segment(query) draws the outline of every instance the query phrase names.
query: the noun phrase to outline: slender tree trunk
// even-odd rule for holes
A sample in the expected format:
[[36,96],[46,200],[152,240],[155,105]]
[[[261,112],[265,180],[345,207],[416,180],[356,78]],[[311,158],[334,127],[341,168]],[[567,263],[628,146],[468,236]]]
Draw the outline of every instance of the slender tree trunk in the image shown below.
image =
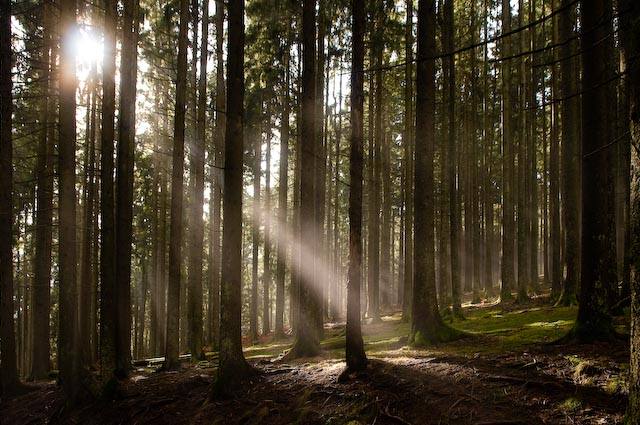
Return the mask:
[[435,2],[431,0],[419,0],[418,15],[416,98],[416,151],[415,188],[414,198],[415,202],[415,233],[422,236],[416,239],[415,250],[415,274],[410,336],[408,340],[410,344],[418,346],[430,343],[450,339],[454,333],[442,323],[437,304],[435,275],[434,228],[434,178],[433,167],[435,140],[435,58],[436,43],[435,32]]
[[92,260],[94,221],[93,222],[94,209],[95,141],[96,97],[95,79],[95,66],[92,71],[87,106],[85,148],[83,203],[82,244],[79,290],[80,351],[87,365],[91,363],[91,296],[93,281]]
[[117,304],[116,339],[116,375],[120,377],[128,376],[131,365],[131,253],[132,238],[134,158],[135,142],[135,118],[138,28],[138,13],[139,6],[137,0],[126,0],[124,4],[123,35],[123,46],[121,66],[118,159],[117,173],[116,226],[116,300]]
[[[316,132],[315,111],[315,36],[316,32],[315,13],[316,4],[315,0],[303,0],[303,47],[302,94],[302,108],[300,125],[301,141],[300,210],[300,247],[307,246],[316,239],[315,204],[315,143]],[[301,270],[299,291],[300,305],[297,319],[295,343],[290,353],[292,357],[300,357],[315,356],[320,350],[317,322],[318,305],[322,291],[316,279],[315,267],[313,258],[303,258],[303,263],[305,270]]]
[[[560,151],[559,153],[560,121],[560,110],[555,100],[552,104],[550,152],[549,169],[550,197],[549,201],[550,211],[550,216],[551,276],[552,298],[559,298],[562,288],[562,278],[560,212],[559,186],[560,184],[559,173]],[[560,88],[560,80],[561,76],[559,66],[555,63],[553,67],[552,94],[553,98],[556,99],[563,97]],[[559,43],[559,18],[554,18],[553,23],[553,44]],[[561,53],[556,49],[554,52],[554,63],[558,60]],[[563,146],[566,150],[566,144],[572,142],[569,140],[563,140]],[[564,154],[562,158],[567,158]]]
[[106,384],[110,379],[116,369],[116,318],[117,314],[116,287],[115,201],[114,196],[114,161],[115,91],[116,55],[117,5],[116,0],[106,0],[105,7],[105,27],[104,38],[102,119],[101,148],[101,212],[100,283],[100,353],[101,373]]
[[[250,329],[251,339],[255,344],[258,340],[258,283],[259,279],[258,268],[258,262],[260,238],[261,208],[260,204],[261,194],[261,189],[260,180],[261,176],[262,136],[261,126],[258,124],[258,129],[251,132],[254,138],[253,179],[253,212],[252,235],[252,274],[251,287],[250,310]],[[263,102],[260,107],[262,111]]]
[[216,5],[215,29],[216,33],[216,111],[214,148],[215,152],[215,164],[211,186],[213,193],[212,199],[213,207],[209,209],[214,213],[210,225],[210,253],[209,264],[210,270],[209,307],[210,317],[208,321],[211,327],[211,344],[214,349],[218,349],[220,337],[220,307],[221,237],[221,214],[222,190],[224,183],[222,178],[224,163],[226,115],[224,111],[226,103],[226,91],[224,75],[223,47],[224,33],[224,14],[222,1],[217,0]]
[[270,229],[272,220],[271,213],[271,208],[270,179],[271,175],[270,171],[271,163],[271,129],[269,124],[267,130],[266,155],[265,186],[265,193],[264,210],[266,213],[264,223],[264,227],[263,280],[263,310],[262,335],[268,335],[271,330],[271,302],[270,297],[271,275],[271,252]]
[[[13,281],[13,258],[12,254],[13,240],[13,163],[12,118],[13,105],[12,88],[12,43],[8,42],[11,38],[11,2],[5,0],[0,6],[0,36],[6,42],[0,43],[0,174],[2,183],[0,187],[0,335],[2,342],[0,349],[0,362],[2,366],[2,372],[0,376],[0,394],[4,396],[14,394],[19,388],[16,351],[15,343],[16,339],[13,315],[14,310],[13,299],[14,294]],[[64,390],[69,391],[71,382],[67,381]]]
[[[443,62],[445,76],[444,81],[444,94],[447,107],[447,163],[448,205],[450,252],[451,282],[453,311],[455,315],[461,317],[462,313],[461,302],[461,290],[459,256],[459,235],[461,231],[461,220],[460,205],[458,201],[458,191],[456,185],[456,166],[458,155],[455,128],[455,77],[454,56],[447,56]],[[453,52],[454,28],[453,24],[454,8],[453,0],[446,0],[444,6],[446,10],[444,14],[446,35],[443,39],[445,53]]]
[[[285,46],[283,54],[284,92],[282,102],[282,111],[280,135],[279,182],[278,217],[281,231],[287,228],[288,169],[289,164],[290,108],[290,48],[291,44],[290,35],[287,35],[287,42]],[[276,268],[276,303],[275,332],[276,338],[284,338],[284,333],[285,287],[286,263],[286,259],[290,241],[278,239],[277,265]]]
[[240,0],[229,4],[228,12],[229,26],[228,50],[239,53],[229,56],[227,72],[227,92],[224,181],[224,215],[222,257],[220,344],[219,365],[217,374],[210,396],[215,397],[228,392],[230,386],[247,375],[252,373],[252,369],[245,360],[242,351],[241,319],[242,301],[242,230],[243,138],[244,64],[244,1]]
[[51,33],[53,22],[51,16],[51,4],[44,7],[46,11],[43,39],[43,46],[41,59],[44,66],[42,77],[45,95],[42,106],[42,122],[47,124],[43,128],[40,136],[36,169],[37,187],[37,202],[33,291],[32,320],[39,325],[33,328],[33,348],[31,370],[31,378],[36,379],[45,379],[51,367],[50,352],[50,321],[51,299],[50,287],[51,283],[52,250],[53,202],[53,186],[55,130],[54,119],[55,102],[52,94],[54,86],[51,80],[55,67],[56,50]]
[[[502,71],[502,85],[503,89],[502,116],[503,169],[503,207],[502,259],[501,266],[502,283],[500,295],[501,301],[507,301],[512,298],[511,291],[515,285],[514,262],[514,208],[512,191],[514,155],[513,149],[512,112],[513,103],[512,98],[510,60],[501,61]],[[509,0],[502,0],[502,33],[511,31],[511,9]],[[506,58],[510,57],[510,40],[502,39],[502,53]]]
[[183,207],[184,151],[185,116],[186,96],[187,56],[189,9],[188,0],[180,0],[180,16],[178,54],[178,61],[174,126],[174,140],[172,160],[171,199],[171,218],[169,252],[169,280],[167,306],[167,318],[165,356],[165,361],[163,368],[167,370],[179,368],[179,335],[181,276],[183,219],[182,215]]
[[403,138],[405,162],[405,203],[406,207],[405,216],[405,232],[404,271],[402,311],[402,320],[408,322],[411,314],[411,306],[413,282],[413,139],[413,57],[413,0],[407,0],[405,44],[406,65],[405,70],[405,79],[406,83],[404,105],[404,131]]
[[203,281],[202,277],[203,261],[204,229],[203,215],[204,193],[204,162],[206,142],[206,124],[207,92],[206,88],[208,51],[208,33],[209,13],[208,0],[203,0],[202,9],[200,56],[200,73],[198,81],[198,94],[196,139],[193,145],[192,164],[192,170],[195,183],[194,201],[191,210],[190,235],[189,290],[188,308],[189,326],[189,343],[193,361],[197,359],[204,359],[203,346]]
[[352,36],[353,50],[351,76],[352,103],[351,114],[350,184],[349,203],[349,226],[350,230],[349,243],[348,298],[347,307],[346,346],[346,357],[347,369],[352,371],[366,368],[367,361],[364,349],[360,321],[360,288],[362,273],[362,200],[363,160],[363,142],[364,66],[364,39],[365,13],[363,0],[352,0]]
[[[518,135],[516,184],[517,192],[517,231],[517,289],[516,302],[525,302],[528,298],[527,290],[529,275],[527,264],[528,231],[527,226],[528,222],[527,211],[527,168],[526,147],[527,143],[526,126],[530,115],[526,108],[527,73],[524,59],[521,55],[518,60],[518,91],[520,95],[518,105],[519,111],[516,131]],[[521,28],[526,24],[524,16],[524,0],[519,1],[518,24]],[[525,32],[520,32],[519,37],[520,52],[524,52],[527,48],[525,43],[526,37]]]
[[76,326],[78,317],[76,220],[75,163],[76,135],[76,99],[75,54],[68,35],[76,28],[76,2],[71,0],[62,0],[60,5],[61,9],[61,22],[62,52],[60,60],[60,73],[65,77],[60,79],[59,134],[60,139],[59,148],[59,263],[59,329],[58,346],[59,378],[68,400],[72,405],[90,396],[82,376],[84,365],[78,351],[79,328]]
[[[564,59],[559,63],[560,79],[558,96],[562,98],[561,108],[562,122],[562,194],[564,206],[562,210],[564,226],[564,240],[565,252],[563,269],[567,270],[558,304],[563,305],[573,305],[577,304],[576,293],[580,276],[580,210],[571,206],[580,204],[580,178],[579,133],[579,111],[578,107],[579,97],[574,96],[578,91],[577,83],[578,79],[574,72],[573,44],[571,40],[574,35],[572,29],[575,23],[575,8],[570,6],[568,0],[562,0],[562,6],[567,10],[558,16],[558,35],[560,46],[559,56]],[[553,261],[558,261],[558,268],[557,273],[561,273],[559,258],[555,257]],[[554,165],[558,166],[557,159]],[[561,275],[556,279],[562,279]]]

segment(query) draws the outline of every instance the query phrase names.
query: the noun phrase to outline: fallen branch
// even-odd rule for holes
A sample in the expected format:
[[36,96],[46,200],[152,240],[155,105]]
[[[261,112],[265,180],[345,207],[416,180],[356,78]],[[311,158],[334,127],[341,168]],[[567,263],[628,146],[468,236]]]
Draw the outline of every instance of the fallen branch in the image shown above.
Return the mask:
[[392,419],[404,425],[412,425],[411,423],[398,416],[394,415],[389,412],[388,408],[386,408],[380,411],[386,417],[390,419]]

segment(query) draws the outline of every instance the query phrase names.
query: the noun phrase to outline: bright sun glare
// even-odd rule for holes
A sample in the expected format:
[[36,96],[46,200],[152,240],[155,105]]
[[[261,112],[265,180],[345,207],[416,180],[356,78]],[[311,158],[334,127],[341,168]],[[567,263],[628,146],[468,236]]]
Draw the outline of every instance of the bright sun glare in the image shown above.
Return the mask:
[[99,35],[89,28],[81,27],[78,32],[75,42],[75,47],[77,66],[77,75],[80,80],[87,80],[91,70],[94,65],[99,66],[102,61],[103,53],[103,43]]

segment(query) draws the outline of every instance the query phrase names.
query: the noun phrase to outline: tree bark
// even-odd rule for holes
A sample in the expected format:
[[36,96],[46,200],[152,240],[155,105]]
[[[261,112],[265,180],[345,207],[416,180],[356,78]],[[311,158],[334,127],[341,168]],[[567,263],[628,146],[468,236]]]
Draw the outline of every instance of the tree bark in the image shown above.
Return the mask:
[[317,315],[322,291],[321,285],[316,278],[314,259],[304,255],[305,247],[308,251],[310,244],[315,243],[317,224],[315,220],[315,173],[316,159],[315,140],[316,136],[315,107],[316,102],[315,81],[315,39],[316,29],[315,16],[316,0],[303,0],[303,55],[301,113],[300,129],[301,137],[300,214],[300,246],[303,252],[302,263],[304,270],[300,270],[299,294],[300,306],[297,316],[296,337],[291,353],[291,357],[303,357],[314,356],[320,352]]
[[346,339],[346,361],[348,370],[360,370],[366,368],[367,361],[364,349],[360,321],[360,291],[362,272],[362,204],[363,154],[363,145],[364,61],[364,39],[365,13],[363,0],[352,0],[351,4],[352,12],[352,36],[353,50],[351,76],[351,124],[350,172],[349,213],[349,259]]
[[[500,297],[501,301],[508,301],[512,299],[511,290],[515,285],[514,262],[514,210],[512,190],[514,155],[513,151],[512,108],[511,75],[510,60],[506,59],[501,62],[502,85],[503,89],[502,120],[503,166],[503,209],[502,256],[501,268],[502,282]],[[511,9],[509,0],[502,0],[502,32],[507,34],[511,29]],[[505,58],[510,57],[510,40],[502,39],[502,53]]]
[[40,325],[33,327],[33,348],[31,370],[31,377],[36,380],[46,378],[51,367],[50,350],[51,271],[52,261],[53,193],[54,152],[55,138],[54,123],[55,97],[51,94],[54,87],[52,76],[55,69],[56,50],[52,35],[53,20],[51,16],[51,4],[44,7],[46,11],[43,39],[43,44],[41,60],[44,66],[42,76],[45,95],[42,106],[42,122],[47,123],[44,127],[40,136],[36,169],[37,187],[37,199],[35,247],[32,316],[32,320]]
[[117,315],[116,326],[116,374],[119,378],[128,376],[131,366],[131,257],[133,209],[134,152],[135,148],[135,114],[137,71],[138,15],[139,4],[137,0],[126,0],[124,4],[123,27],[123,45],[121,65],[118,156],[117,174],[116,225],[116,291],[115,295]]
[[171,217],[169,251],[169,279],[167,305],[167,322],[165,354],[165,362],[162,369],[170,370],[179,368],[179,336],[181,277],[183,222],[182,212],[183,208],[184,151],[185,118],[186,96],[187,55],[189,12],[189,5],[188,0],[180,0],[180,17],[178,51],[178,61],[174,126],[174,141],[172,159],[171,199]]
[[[6,396],[15,393],[19,386],[16,351],[15,343],[16,339],[13,315],[14,310],[13,299],[13,257],[12,253],[13,241],[13,158],[12,125],[13,100],[12,93],[12,63],[11,22],[11,1],[5,1],[0,4],[0,36],[6,42],[0,43],[0,179],[3,183],[0,186],[0,336],[2,343],[0,350],[0,362],[2,366],[2,372],[0,376],[0,394]],[[71,390],[68,386],[71,382],[67,382],[64,390]]]
[[608,304],[612,284],[617,278],[615,264],[615,235],[613,211],[613,177],[611,172],[612,150],[607,144],[606,124],[601,119],[608,104],[606,93],[606,75],[605,46],[601,41],[607,36],[606,29],[602,24],[612,18],[611,0],[594,0],[582,4],[582,61],[583,65],[582,102],[583,113],[582,122],[582,161],[584,173],[582,181],[582,261],[580,291],[580,304],[576,322],[569,336],[579,341],[608,340],[615,334]]
[[243,106],[245,88],[244,79],[244,1],[240,0],[229,4],[228,12],[229,28],[228,50],[237,53],[229,56],[227,72],[227,92],[224,181],[224,213],[222,258],[220,342],[219,365],[217,375],[210,396],[215,397],[228,392],[230,386],[252,373],[252,369],[245,360],[242,351],[241,318],[242,302],[242,209],[243,165],[243,121],[244,117]]
[[435,5],[434,0],[419,0],[418,13],[416,96],[416,127],[415,144],[416,148],[415,191],[414,195],[415,209],[415,233],[422,236],[415,241],[415,270],[411,325],[411,329],[408,342],[416,346],[451,339],[454,333],[442,321],[437,305],[435,276],[434,203],[434,176],[433,167],[435,140]]

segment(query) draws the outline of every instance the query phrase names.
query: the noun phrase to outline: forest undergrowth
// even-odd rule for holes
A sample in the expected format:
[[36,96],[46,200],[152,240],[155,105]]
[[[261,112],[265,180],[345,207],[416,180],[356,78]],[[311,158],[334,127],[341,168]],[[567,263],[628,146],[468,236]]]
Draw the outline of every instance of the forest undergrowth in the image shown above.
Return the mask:
[[[96,402],[71,410],[65,407],[63,394],[54,382],[39,382],[35,391],[0,404],[1,424],[75,423],[90,424],[152,423],[157,424],[394,424],[621,424],[627,403],[628,345],[625,338],[606,344],[564,345],[554,343],[571,328],[577,312],[575,307],[552,308],[547,297],[538,297],[524,304],[503,305],[488,303],[464,306],[465,320],[447,318],[454,327],[467,332],[467,338],[419,350],[406,347],[408,324],[402,322],[399,314],[389,311],[381,323],[363,325],[365,345],[370,362],[366,371],[339,382],[338,378],[344,369],[344,323],[326,324],[322,356],[283,363],[282,356],[292,340],[274,341],[269,335],[256,344],[245,347],[245,356],[262,373],[241,385],[226,399],[207,402],[207,394],[216,366],[216,353],[209,353],[207,362],[185,363],[179,372],[157,372],[156,363],[137,367],[119,399]],[[616,319],[618,332],[627,333],[629,315]]]

